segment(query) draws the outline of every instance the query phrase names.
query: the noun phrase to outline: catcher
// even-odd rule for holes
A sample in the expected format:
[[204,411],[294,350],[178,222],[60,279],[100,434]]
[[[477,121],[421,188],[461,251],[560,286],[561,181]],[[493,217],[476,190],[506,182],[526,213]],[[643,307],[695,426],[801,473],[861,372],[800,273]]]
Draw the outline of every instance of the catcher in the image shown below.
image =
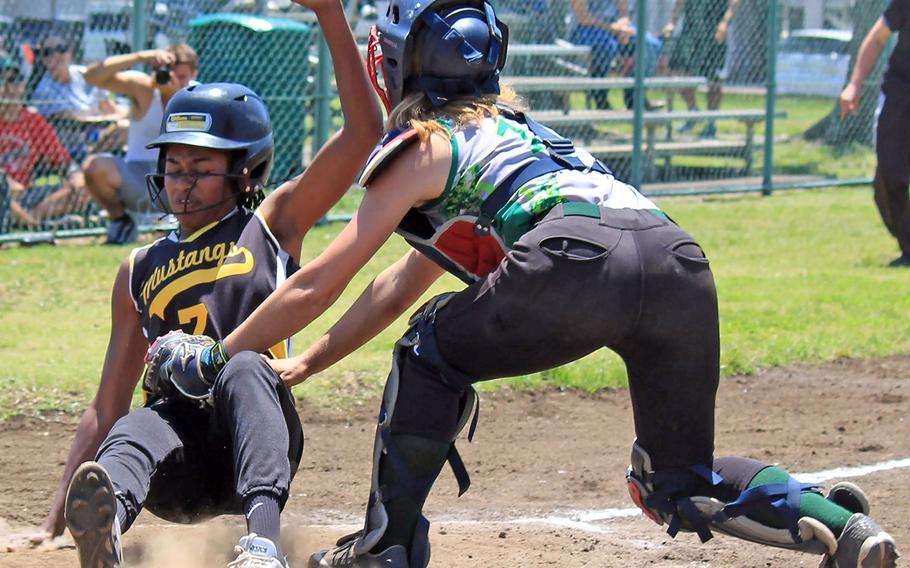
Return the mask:
[[241,84],[213,83],[182,89],[167,104],[160,136],[148,146],[161,149],[156,173],[148,176],[151,199],[169,207],[179,220],[179,228],[168,236],[133,251],[120,267],[113,289],[111,337],[97,395],[81,419],[53,505],[40,532],[31,537],[33,544],[62,533],[64,521],[75,539],[82,568],[122,567],[120,538],[143,508],[173,522],[197,522],[218,514],[245,514],[249,534],[241,539],[233,567],[287,567],[279,542],[279,516],[303,451],[303,434],[290,391],[260,356],[287,357],[289,342],[281,338],[259,352],[237,353],[212,383],[188,386],[172,379],[171,362],[151,357],[145,382],[147,404],[129,413],[130,401],[152,338],[160,351],[174,342],[173,329],[222,339],[285,279],[297,269],[303,237],[349,187],[381,135],[381,112],[338,0],[298,0],[316,12],[332,54],[345,123],[300,177],[281,185],[262,201],[273,160],[273,139],[267,107],[256,93]]
[[[512,95],[498,84],[508,45],[508,30],[485,0],[392,0],[372,39],[368,66],[378,87],[380,66],[385,80],[378,92],[390,110],[389,132],[361,175],[367,192],[354,219],[321,255],[300,269],[220,344],[180,343],[178,370],[186,381],[204,384],[214,378],[229,354],[263,348],[309,324],[327,308],[395,230],[415,249],[381,273],[329,331],[300,357],[271,363],[287,384],[295,384],[339,361],[393,322],[446,270],[464,279],[465,289],[433,298],[411,318],[410,327],[396,344],[380,410],[373,455],[372,482],[364,528],[311,558],[310,567],[425,567],[429,561],[428,522],[422,514],[423,503],[447,460],[464,492],[469,479],[453,443],[465,424],[476,425],[474,382],[542,371],[576,360],[606,345],[627,363],[636,431],[627,478],[630,495],[650,519],[669,525],[669,534],[693,530],[705,541],[716,531],[761,543],[824,555],[825,567],[893,567],[897,555],[893,539],[868,517],[868,501],[852,484],[837,484],[825,497],[819,488],[798,483],[786,471],[744,457],[714,458],[714,412],[719,373],[719,343],[717,297],[709,262],[698,243],[634,188],[616,179],[605,165],[513,107]],[[171,357],[173,349],[152,350],[154,356]]]

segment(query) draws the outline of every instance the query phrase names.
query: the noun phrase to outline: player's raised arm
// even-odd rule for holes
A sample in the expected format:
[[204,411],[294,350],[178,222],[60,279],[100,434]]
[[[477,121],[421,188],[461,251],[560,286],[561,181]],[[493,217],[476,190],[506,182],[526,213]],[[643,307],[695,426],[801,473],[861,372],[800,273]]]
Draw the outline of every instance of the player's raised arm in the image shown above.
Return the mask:
[[353,184],[358,173],[381,136],[382,116],[378,102],[339,0],[296,0],[299,5],[312,9],[316,14],[331,54],[345,124],[317,154],[301,176],[283,185],[269,196],[261,206],[260,210],[284,249],[297,260],[304,235]]
[[94,457],[100,445],[117,420],[128,412],[132,396],[143,367],[143,359],[148,343],[141,331],[139,318],[129,292],[129,260],[121,265],[113,287],[111,306],[112,316],[110,337],[97,394],[83,414],[70,449],[62,477],[53,498],[51,508],[42,526],[31,534],[23,535],[23,539],[37,545],[47,539],[61,535],[64,529],[64,500],[71,477],[80,464]]

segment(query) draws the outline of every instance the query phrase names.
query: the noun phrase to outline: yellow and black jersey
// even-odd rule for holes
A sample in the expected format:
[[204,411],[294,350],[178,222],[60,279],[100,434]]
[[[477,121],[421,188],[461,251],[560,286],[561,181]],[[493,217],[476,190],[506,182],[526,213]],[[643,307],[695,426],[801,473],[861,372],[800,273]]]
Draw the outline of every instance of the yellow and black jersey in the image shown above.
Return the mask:
[[[140,317],[143,331],[150,342],[170,331],[179,329],[194,335],[207,335],[215,339],[223,339],[253,312],[265,298],[299,267],[281,247],[258,212],[236,209],[222,219],[203,228],[181,241],[175,232],[133,252],[130,257],[130,292]],[[289,339],[269,349],[272,356],[280,358],[289,355]]]

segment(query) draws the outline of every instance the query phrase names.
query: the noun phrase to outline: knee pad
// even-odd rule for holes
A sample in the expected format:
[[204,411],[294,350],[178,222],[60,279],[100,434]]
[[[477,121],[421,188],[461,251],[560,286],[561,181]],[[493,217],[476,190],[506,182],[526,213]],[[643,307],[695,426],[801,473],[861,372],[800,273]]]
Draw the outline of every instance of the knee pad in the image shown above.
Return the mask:
[[[452,373],[457,372],[445,363],[436,346],[432,327],[436,310],[446,303],[449,295],[432,299],[423,310],[410,319],[410,328],[394,347],[392,366],[383,394],[374,443],[370,498],[368,503],[364,530],[356,536],[351,548],[356,556],[366,554],[380,541],[388,525],[389,520],[384,503],[408,492],[417,480],[409,471],[393,440],[391,426],[398,399],[401,362],[409,350],[439,371],[438,378],[452,388],[456,388]],[[470,420],[468,439],[472,440],[479,412],[479,400],[472,386],[462,389],[457,426],[446,458],[454,473],[459,486],[459,497],[470,487],[470,480],[464,465],[455,447],[454,440]],[[410,567],[422,568],[429,562],[428,521],[420,516],[410,548]],[[383,487],[380,483],[380,460],[390,460],[400,481],[397,487]]]
[[[799,517],[799,500],[802,493],[817,490],[818,486],[796,482],[767,484],[742,491],[736,500],[726,503],[709,495],[708,489],[721,484],[724,480],[707,465],[696,465],[684,470],[668,472],[654,472],[648,453],[635,442],[632,449],[632,463],[627,474],[628,488],[633,501],[651,519],[661,525],[668,523],[668,534],[674,538],[679,531],[696,532],[703,543],[712,537],[712,530],[756,543],[817,554],[833,553],[837,546],[833,532],[817,520],[807,517]],[[746,516],[759,505],[766,506],[770,504],[790,520],[788,528],[779,528],[763,524]],[[856,498],[841,491],[841,498],[857,502]]]

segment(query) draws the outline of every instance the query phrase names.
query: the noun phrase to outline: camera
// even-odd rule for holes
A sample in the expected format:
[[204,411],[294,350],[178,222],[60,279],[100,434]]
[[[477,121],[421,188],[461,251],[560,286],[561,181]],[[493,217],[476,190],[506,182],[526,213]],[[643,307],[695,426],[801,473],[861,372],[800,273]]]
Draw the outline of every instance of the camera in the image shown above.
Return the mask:
[[155,72],[155,82],[159,85],[163,85],[168,84],[171,80],[171,70],[170,66],[164,66],[156,69]]

